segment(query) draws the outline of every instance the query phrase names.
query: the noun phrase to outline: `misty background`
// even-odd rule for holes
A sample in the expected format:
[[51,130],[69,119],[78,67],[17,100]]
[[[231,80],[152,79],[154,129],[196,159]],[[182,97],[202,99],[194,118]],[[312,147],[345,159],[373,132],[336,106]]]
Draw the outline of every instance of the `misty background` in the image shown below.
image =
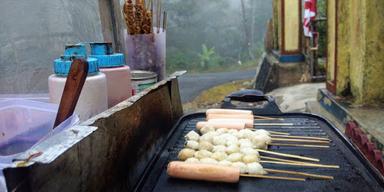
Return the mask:
[[[5,19],[0,20],[0,94],[16,94],[41,93],[46,94],[48,90],[48,76],[53,73],[53,60],[63,54],[65,44],[83,42],[110,41],[114,38],[109,38],[114,30],[119,31],[126,27],[121,14],[123,0],[118,1],[70,0],[37,0],[33,1],[25,0],[2,0],[0,8],[0,17]],[[272,2],[268,0],[162,0],[162,6],[168,13],[167,44],[167,72],[171,73],[176,70],[186,69],[190,72],[213,72],[237,70],[248,68],[254,68],[263,49],[263,39],[267,21],[271,17],[272,7]],[[116,23],[111,22],[112,19],[116,19]],[[113,13],[116,18],[109,15]],[[116,30],[111,26],[115,24]]]
[[170,73],[176,70],[186,69],[190,72],[197,72],[235,70],[254,67],[263,51],[263,39],[268,20],[272,17],[272,2],[268,0],[173,0],[164,0],[163,5],[168,14],[167,41],[167,72]]

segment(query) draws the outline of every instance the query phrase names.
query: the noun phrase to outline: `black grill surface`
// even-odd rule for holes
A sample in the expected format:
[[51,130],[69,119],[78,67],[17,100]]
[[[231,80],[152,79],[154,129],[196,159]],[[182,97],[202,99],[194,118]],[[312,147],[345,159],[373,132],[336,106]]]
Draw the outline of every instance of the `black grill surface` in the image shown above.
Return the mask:
[[[339,169],[302,167],[285,165],[261,164],[266,168],[300,171],[334,176],[334,180],[314,180],[308,179],[304,182],[296,181],[286,181],[266,179],[244,178],[240,178],[240,182],[236,184],[219,183],[211,182],[186,180],[171,178],[166,174],[166,168],[169,161],[177,160],[177,153],[183,148],[185,140],[183,136],[192,130],[196,130],[195,125],[197,121],[204,121],[204,113],[195,113],[183,117],[174,128],[162,150],[156,158],[153,164],[149,166],[141,181],[136,188],[136,191],[154,191],[158,192],[189,191],[270,191],[282,191],[286,192],[295,191],[322,191],[327,192],[331,191],[366,192],[384,191],[383,182],[382,178],[338,131],[336,128],[320,117],[314,115],[298,113],[276,115],[285,119],[279,122],[289,122],[295,124],[292,126],[275,126],[259,127],[267,130],[288,132],[292,135],[329,137],[332,141],[329,148],[311,148],[279,146],[270,146],[269,150],[280,152],[319,158],[321,164],[341,165]],[[263,121],[266,122],[277,122],[276,120]]]

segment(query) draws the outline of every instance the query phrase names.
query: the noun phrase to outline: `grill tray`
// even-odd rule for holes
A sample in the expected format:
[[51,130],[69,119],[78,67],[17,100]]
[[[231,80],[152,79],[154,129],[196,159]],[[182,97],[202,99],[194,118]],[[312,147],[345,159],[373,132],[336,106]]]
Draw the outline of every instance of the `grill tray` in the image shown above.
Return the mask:
[[[269,147],[270,150],[280,152],[308,156],[320,159],[320,163],[340,165],[340,169],[318,168],[313,168],[283,165],[263,164],[263,167],[268,168],[302,171],[307,172],[334,176],[334,180],[314,180],[308,179],[304,182],[294,181],[285,181],[265,179],[245,178],[240,178],[240,182],[236,184],[220,183],[200,181],[195,181],[170,178],[166,172],[167,162],[177,160],[177,153],[183,147],[185,140],[183,136],[190,131],[196,129],[195,125],[197,121],[201,121],[205,119],[205,113],[194,113],[181,118],[170,133],[166,142],[159,154],[147,169],[134,191],[142,191],[171,192],[178,191],[250,191],[283,191],[287,192],[292,191],[330,191],[367,192],[384,191],[384,185],[383,178],[374,170],[354,147],[344,138],[340,132],[324,119],[318,116],[304,113],[291,113],[274,115],[285,119],[278,122],[287,122],[294,123],[294,126],[268,126],[262,128],[267,130],[288,132],[293,135],[310,136],[328,136],[332,141],[329,148],[311,148],[280,146],[273,146]],[[277,122],[274,120],[264,121],[267,122]]]

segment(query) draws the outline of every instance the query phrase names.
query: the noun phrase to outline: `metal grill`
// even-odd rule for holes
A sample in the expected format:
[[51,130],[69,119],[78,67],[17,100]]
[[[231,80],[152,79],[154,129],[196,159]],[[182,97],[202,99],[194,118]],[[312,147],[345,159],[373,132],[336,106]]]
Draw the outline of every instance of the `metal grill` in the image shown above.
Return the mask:
[[[340,165],[340,169],[301,167],[284,165],[266,164],[262,164],[264,168],[293,170],[334,176],[334,180],[314,180],[308,179],[304,182],[286,181],[282,181],[263,179],[241,178],[238,184],[219,183],[198,181],[193,181],[169,178],[166,173],[166,166],[169,161],[177,160],[177,154],[183,148],[185,141],[183,136],[195,128],[196,121],[204,121],[204,113],[197,113],[188,115],[181,119],[174,129],[156,160],[151,166],[136,189],[136,191],[242,191],[330,191],[365,192],[383,191],[383,180],[366,162],[362,157],[335,128],[320,117],[308,114],[284,114],[277,116],[285,119],[277,122],[289,123],[293,123],[293,126],[276,126],[256,127],[272,131],[288,132],[292,135],[309,136],[316,136],[327,137],[331,139],[330,148],[312,148],[281,146],[270,146],[269,150],[280,152],[306,156],[320,159],[320,163],[327,164]],[[266,120],[263,122],[276,122],[276,120]]]

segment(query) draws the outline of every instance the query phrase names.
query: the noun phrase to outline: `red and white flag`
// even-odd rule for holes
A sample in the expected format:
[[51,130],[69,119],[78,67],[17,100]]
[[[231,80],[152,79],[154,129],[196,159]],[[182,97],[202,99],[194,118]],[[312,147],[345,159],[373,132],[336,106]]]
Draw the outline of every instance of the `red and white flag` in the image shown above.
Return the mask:
[[312,33],[310,26],[310,22],[314,20],[316,16],[317,9],[316,6],[317,0],[305,0],[304,7],[304,19],[303,23],[304,31],[304,36],[308,37],[312,37],[313,34]]

